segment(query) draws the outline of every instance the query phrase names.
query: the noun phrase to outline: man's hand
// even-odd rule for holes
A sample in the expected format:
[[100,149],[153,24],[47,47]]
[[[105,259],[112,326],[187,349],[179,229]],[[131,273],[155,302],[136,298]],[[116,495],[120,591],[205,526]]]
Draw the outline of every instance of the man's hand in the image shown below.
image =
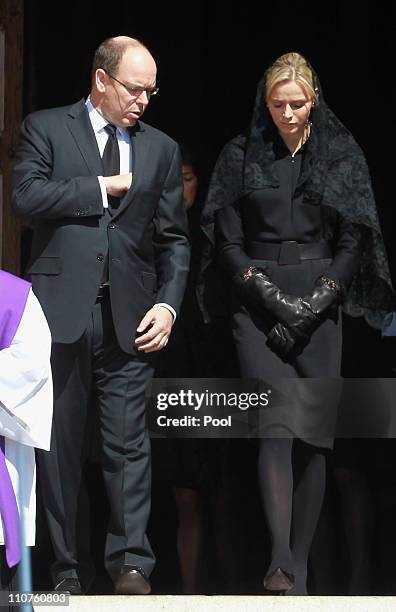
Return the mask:
[[106,177],[104,177],[107,194],[116,197],[121,197],[128,191],[131,186],[132,182],[132,172],[127,174],[117,175]]
[[165,347],[168,341],[171,331],[173,321],[173,317],[170,311],[163,306],[155,305],[148,311],[141,321],[137,329],[137,333],[143,333],[135,341],[138,350],[147,353],[157,351]]

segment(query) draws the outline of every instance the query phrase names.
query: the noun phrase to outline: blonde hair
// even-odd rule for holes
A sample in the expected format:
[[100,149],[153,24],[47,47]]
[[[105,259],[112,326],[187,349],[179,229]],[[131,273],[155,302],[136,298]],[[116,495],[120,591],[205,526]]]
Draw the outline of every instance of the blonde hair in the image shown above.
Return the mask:
[[290,52],[279,57],[266,72],[265,87],[265,97],[267,102],[273,88],[280,83],[286,81],[295,81],[301,85],[306,95],[316,103],[318,102],[318,93],[315,89],[314,78],[312,70],[306,59],[300,54],[296,52]]

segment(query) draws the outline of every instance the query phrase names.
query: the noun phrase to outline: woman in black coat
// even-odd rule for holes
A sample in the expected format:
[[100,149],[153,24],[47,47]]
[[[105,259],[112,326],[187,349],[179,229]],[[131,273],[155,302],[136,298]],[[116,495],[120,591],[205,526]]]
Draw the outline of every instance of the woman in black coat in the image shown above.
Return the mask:
[[[259,83],[252,121],[248,130],[227,144],[219,157],[212,178],[203,217],[203,225],[215,248],[220,265],[227,273],[232,285],[233,333],[243,377],[272,378],[300,378],[333,379],[340,376],[341,352],[341,332],[340,305],[353,316],[364,315],[371,324],[380,327],[387,311],[393,310],[393,295],[379,223],[364,155],[351,135],[325,103],[317,77],[309,63],[299,53],[287,53],[276,60]],[[263,427],[258,464],[260,492],[272,542],[272,559],[264,580],[264,587],[270,591],[306,594],[307,559],[322,502],[325,484],[325,451],[332,446],[333,431],[323,424],[335,421],[324,412],[320,389],[307,401],[293,399],[293,410],[283,410]]]

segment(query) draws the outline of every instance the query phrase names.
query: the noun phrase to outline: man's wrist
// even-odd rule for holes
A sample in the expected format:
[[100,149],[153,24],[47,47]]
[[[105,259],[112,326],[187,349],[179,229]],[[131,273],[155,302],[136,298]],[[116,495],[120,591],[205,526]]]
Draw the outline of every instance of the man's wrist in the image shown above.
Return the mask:
[[161,306],[165,308],[172,314],[173,320],[172,325],[176,319],[177,315],[175,309],[174,311],[173,307],[166,303],[162,303],[156,303],[155,306]]

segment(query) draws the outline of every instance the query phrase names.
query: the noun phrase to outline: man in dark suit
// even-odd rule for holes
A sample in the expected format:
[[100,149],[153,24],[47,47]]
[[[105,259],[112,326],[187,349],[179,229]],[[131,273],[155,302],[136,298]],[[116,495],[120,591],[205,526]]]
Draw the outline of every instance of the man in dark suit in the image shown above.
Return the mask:
[[145,533],[150,507],[150,449],[144,421],[145,387],[153,372],[153,354],[167,344],[174,318],[182,300],[189,265],[189,246],[183,202],[182,177],[178,146],[169,137],[139,120],[151,98],[156,92],[156,63],[144,44],[125,36],[104,40],[94,55],[91,95],[73,106],[40,111],[30,115],[24,120],[14,173],[13,211],[32,220],[34,231],[31,260],[28,271],[50,326],[53,341],[52,360],[55,402],[51,453],[39,457],[40,476],[45,507],[56,560],[52,568],[55,589],[81,594],[88,544],[83,536],[88,531],[82,509],[85,495],[82,484],[82,468],[89,399],[92,394],[98,407],[102,444],[102,466],[111,512],[106,544],[105,562],[118,594],[144,594],[150,592],[149,576],[155,559]]

